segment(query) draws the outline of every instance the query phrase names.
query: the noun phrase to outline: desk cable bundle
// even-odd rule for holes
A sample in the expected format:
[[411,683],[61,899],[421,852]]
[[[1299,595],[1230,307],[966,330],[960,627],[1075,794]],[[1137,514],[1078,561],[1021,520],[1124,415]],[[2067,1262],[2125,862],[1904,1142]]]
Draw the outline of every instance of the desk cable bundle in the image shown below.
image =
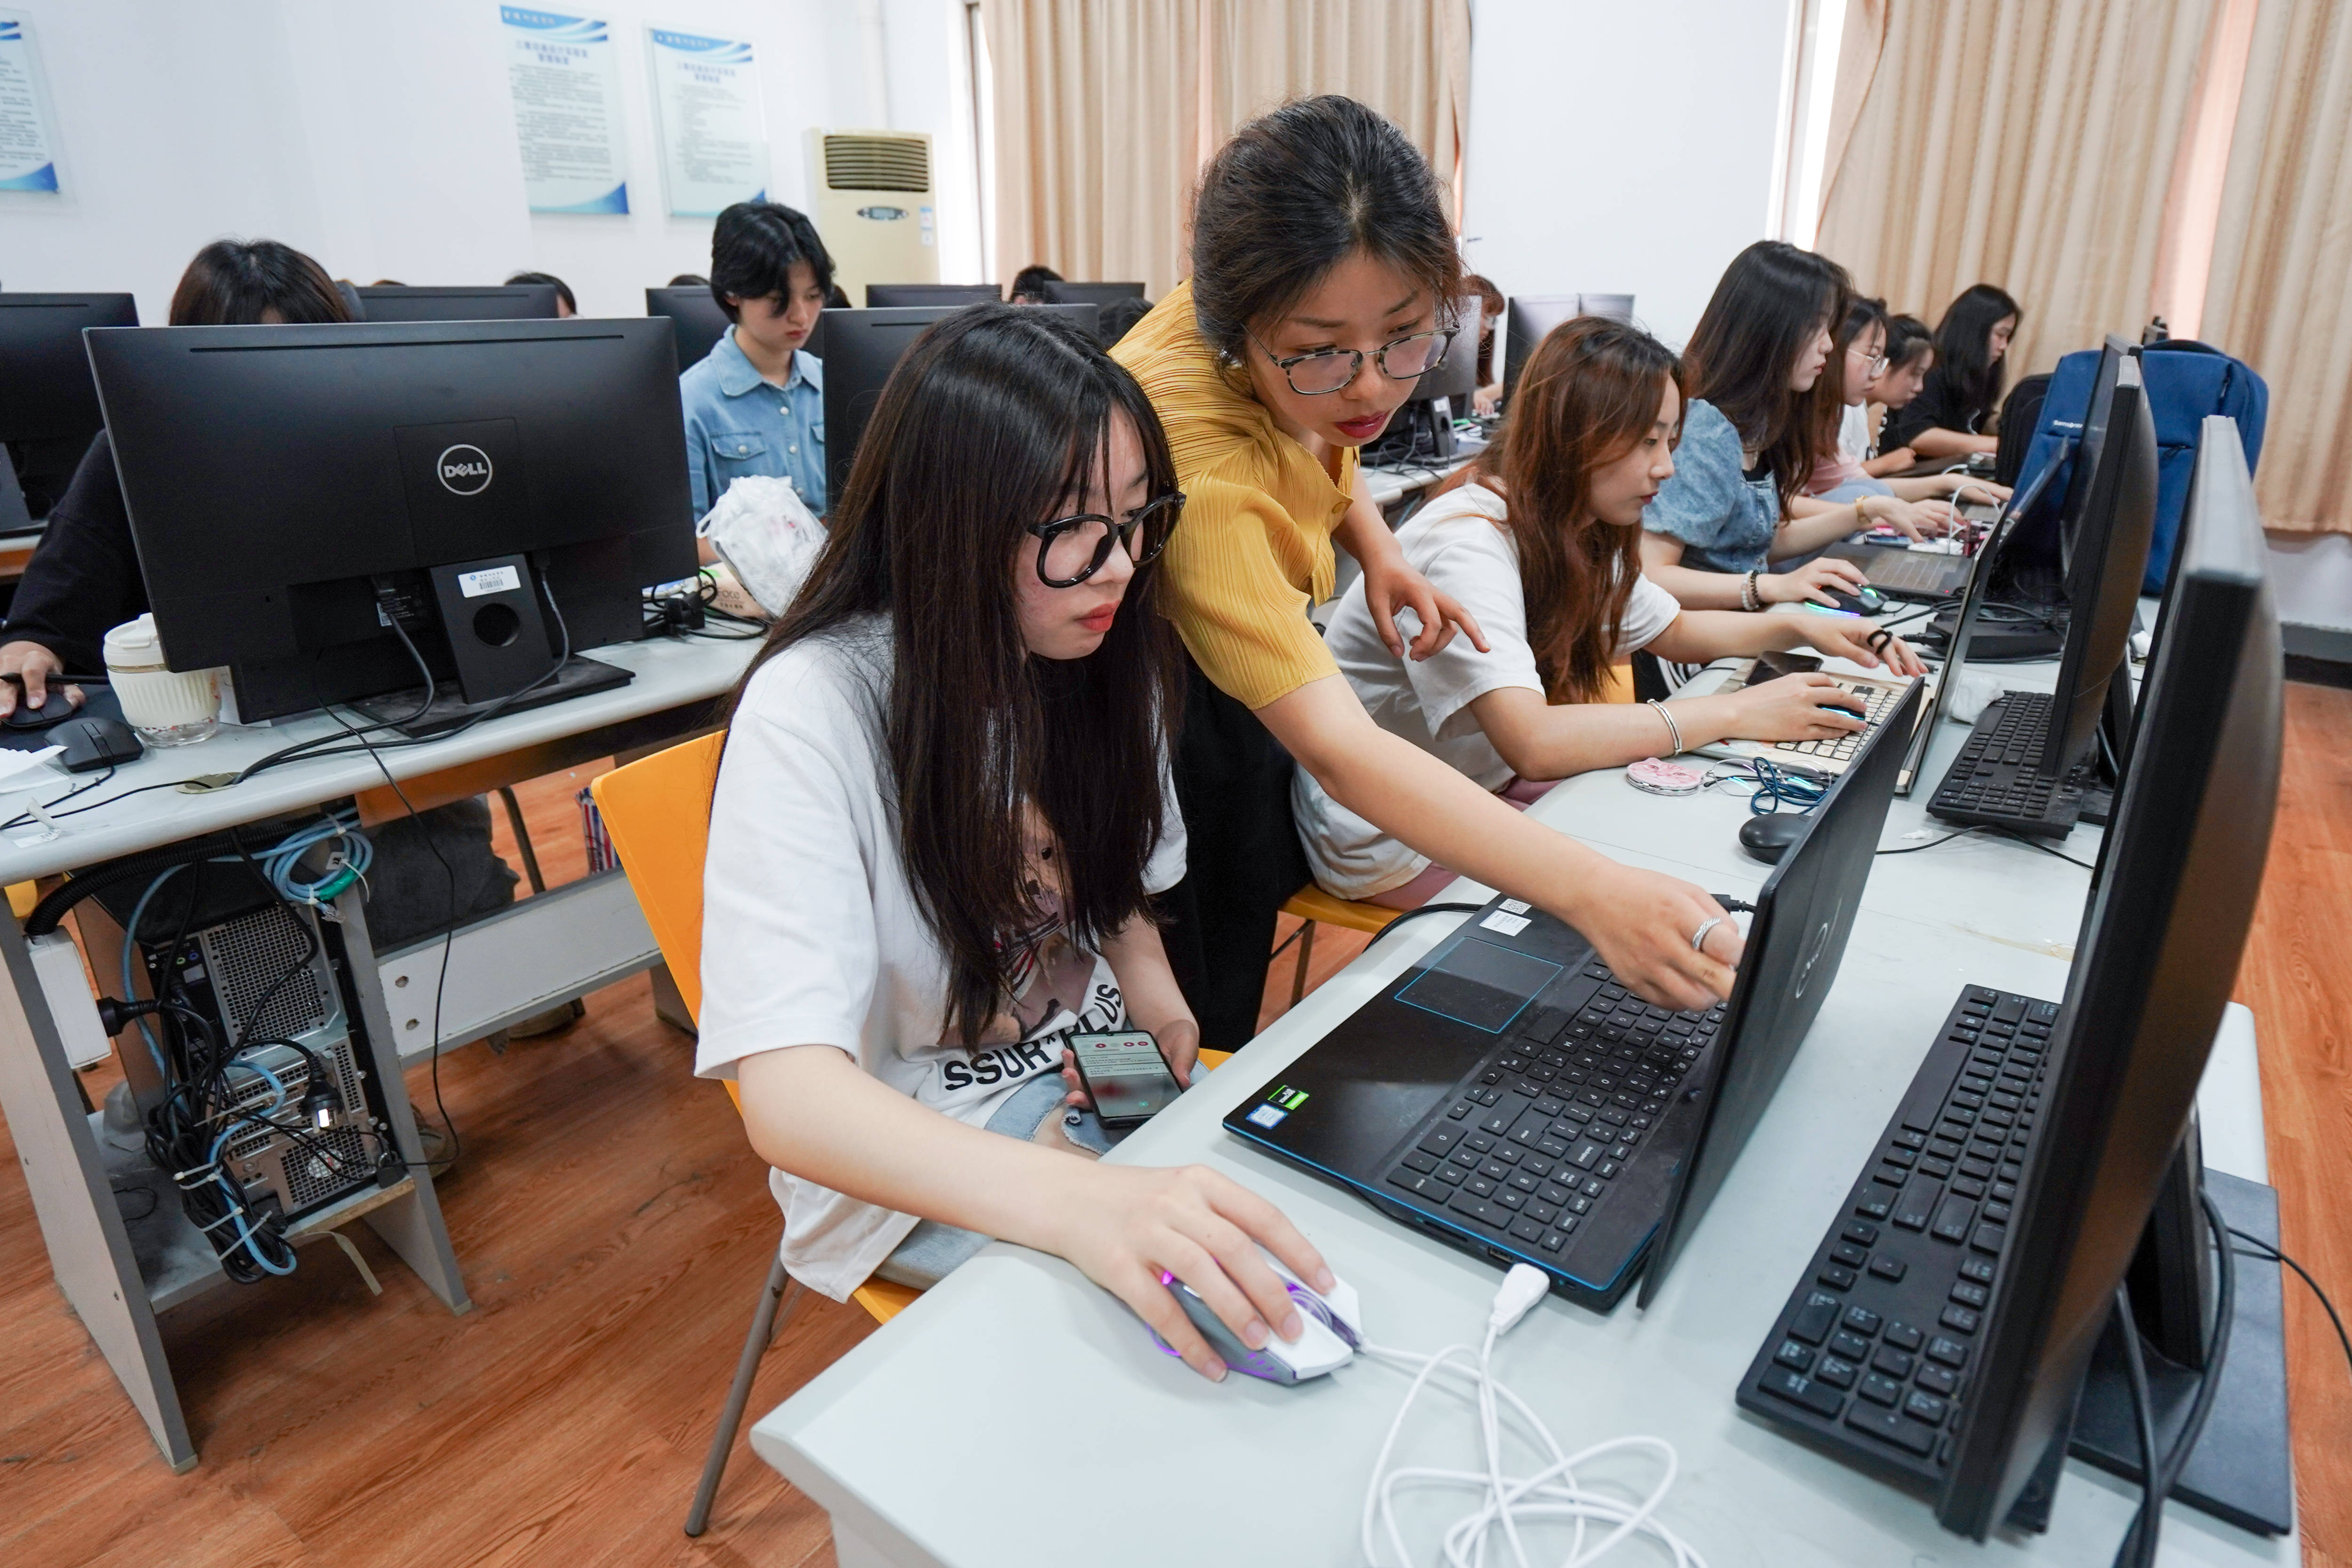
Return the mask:
[[[1676,1450],[1662,1437],[1632,1436],[1609,1439],[1569,1455],[1528,1405],[1493,1375],[1495,1343],[1542,1300],[1549,1284],[1540,1271],[1522,1263],[1508,1271],[1492,1306],[1481,1345],[1454,1344],[1429,1356],[1363,1342],[1359,1352],[1402,1367],[1419,1368],[1381,1446],[1366,1493],[1360,1528],[1365,1561],[1375,1568],[1412,1563],[1395,1512],[1396,1495],[1402,1489],[1456,1488],[1482,1494],[1478,1506],[1456,1519],[1444,1536],[1444,1562],[1452,1568],[1477,1568],[1487,1561],[1488,1535],[1499,1525],[1517,1568],[1528,1568],[1530,1557],[1522,1525],[1572,1521],[1572,1541],[1562,1568],[1592,1564],[1633,1535],[1646,1535],[1667,1549],[1676,1568],[1706,1568],[1703,1558],[1654,1516],[1678,1473]],[[1479,1420],[1485,1467],[1479,1470],[1389,1466],[1400,1434],[1422,1390],[1441,1373],[1463,1381],[1451,1391],[1473,1394]],[[1591,1488],[1578,1479],[1577,1467],[1627,1450],[1655,1454],[1664,1470],[1648,1494],[1634,1501]],[[1517,1416],[1519,1435],[1539,1445],[1545,1465],[1529,1476],[1504,1474],[1505,1405]],[[1597,1542],[1591,1540],[1595,1526],[1608,1527]]]

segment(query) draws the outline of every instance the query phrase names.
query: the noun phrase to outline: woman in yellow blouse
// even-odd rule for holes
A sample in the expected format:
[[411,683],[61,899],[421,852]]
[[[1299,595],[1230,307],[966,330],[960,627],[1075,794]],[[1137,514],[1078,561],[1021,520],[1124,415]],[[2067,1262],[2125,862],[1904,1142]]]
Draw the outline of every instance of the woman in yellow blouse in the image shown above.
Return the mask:
[[[1359,472],[1357,448],[1378,436],[1422,374],[1447,353],[1462,269],[1436,181],[1425,160],[1391,122],[1357,102],[1334,95],[1287,105],[1243,128],[1208,166],[1194,205],[1191,280],[1171,292],[1113,352],[1149,393],[1166,426],[1188,506],[1162,559],[1162,592],[1193,663],[1175,773],[1188,832],[1190,874],[1170,898],[1169,952],[1211,1047],[1234,1048],[1253,1035],[1276,909],[1309,878],[1287,804],[1293,758],[1339,803],[1435,860],[1549,910],[1586,935],[1630,988],[1659,1005],[1696,1008],[1728,993],[1741,942],[1717,904],[1695,885],[1622,866],[1528,818],[1435,758],[1372,723],[1306,615],[1333,590],[1335,536],[1361,564],[1376,623],[1399,656],[1426,657],[1460,634],[1485,647],[1476,625],[1406,563]],[[1660,754],[1678,749],[1661,719]],[[1409,645],[1396,617],[1413,614]]]

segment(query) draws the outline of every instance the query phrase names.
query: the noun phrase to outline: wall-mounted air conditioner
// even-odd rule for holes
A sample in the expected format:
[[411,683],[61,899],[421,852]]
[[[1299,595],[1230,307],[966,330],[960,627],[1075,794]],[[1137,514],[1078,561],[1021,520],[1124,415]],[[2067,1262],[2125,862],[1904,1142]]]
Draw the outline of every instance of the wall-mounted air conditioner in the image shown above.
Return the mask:
[[878,131],[811,131],[807,133],[810,165],[809,187],[814,194],[814,219],[835,264],[836,279],[854,304],[862,304],[866,283],[937,282],[939,268],[931,137],[927,133]]

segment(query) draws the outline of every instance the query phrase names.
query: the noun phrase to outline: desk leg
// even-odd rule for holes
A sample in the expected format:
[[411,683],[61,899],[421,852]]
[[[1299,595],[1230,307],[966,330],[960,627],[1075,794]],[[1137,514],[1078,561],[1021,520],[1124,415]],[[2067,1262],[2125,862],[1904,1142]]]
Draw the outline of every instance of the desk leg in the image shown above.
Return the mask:
[[341,918],[347,962],[358,999],[372,1066],[381,1088],[396,1149],[415,1182],[411,1194],[367,1214],[364,1220],[409,1266],[452,1313],[463,1314],[471,1309],[426,1164],[406,1089],[396,1041],[383,991],[378,965],[367,931],[363,902],[356,885],[335,899],[335,908]]
[[193,1468],[198,1457],[186,1425],[143,1281],[72,1072],[16,921],[0,921],[0,963],[5,963],[6,985],[0,988],[0,1102],[17,1148],[57,1282],[112,1369],[175,1473]]

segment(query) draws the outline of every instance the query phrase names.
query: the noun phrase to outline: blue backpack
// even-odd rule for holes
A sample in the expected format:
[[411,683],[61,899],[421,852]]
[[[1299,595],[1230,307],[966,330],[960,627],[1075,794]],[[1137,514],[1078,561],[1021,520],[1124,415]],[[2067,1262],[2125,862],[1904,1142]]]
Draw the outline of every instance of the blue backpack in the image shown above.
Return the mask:
[[[2194,466],[2202,419],[2210,414],[2235,419],[2250,471],[2256,468],[2263,442],[2268,397],[2266,383],[2245,363],[2203,343],[2187,340],[2166,340],[2143,346],[2139,360],[2158,438],[2159,481],[2158,509],[2142,591],[2158,595],[2166,584]],[[2029,558],[2056,561],[2060,515],[2074,475],[2075,455],[2101,353],[2088,349],[2063,356],[2051,378],[2037,429],[2020,472],[2032,475],[2054,458],[2060,465],[2039,500],[2020,521],[2020,544]]]

